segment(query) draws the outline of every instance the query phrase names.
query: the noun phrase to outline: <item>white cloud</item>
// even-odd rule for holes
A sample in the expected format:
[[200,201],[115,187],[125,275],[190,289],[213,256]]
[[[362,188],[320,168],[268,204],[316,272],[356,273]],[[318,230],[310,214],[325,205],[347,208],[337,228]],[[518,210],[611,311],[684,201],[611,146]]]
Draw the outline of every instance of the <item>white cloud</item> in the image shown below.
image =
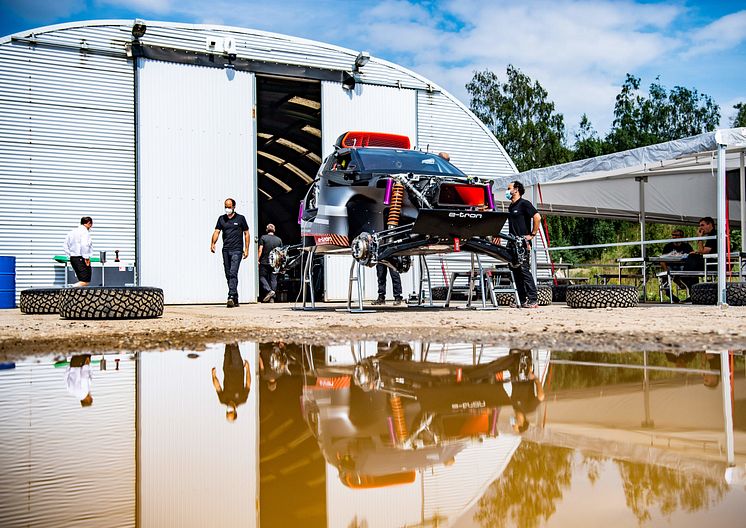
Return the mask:
[[737,46],[746,40],[746,10],[727,15],[713,22],[702,28],[691,33],[691,48],[683,55],[687,57],[694,57],[715,52],[728,50]]

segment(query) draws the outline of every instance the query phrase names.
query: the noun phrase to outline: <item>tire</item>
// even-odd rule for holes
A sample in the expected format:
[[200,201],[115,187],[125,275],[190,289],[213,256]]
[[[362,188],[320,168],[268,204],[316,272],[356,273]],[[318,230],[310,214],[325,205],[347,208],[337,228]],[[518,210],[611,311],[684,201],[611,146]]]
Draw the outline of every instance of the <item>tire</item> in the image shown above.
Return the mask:
[[[713,305],[717,303],[718,298],[717,283],[712,282],[696,283],[690,288],[692,304],[703,305]],[[737,283],[728,283],[726,286],[726,302],[732,306],[746,306],[746,283],[739,282]]]
[[144,287],[82,287],[80,288],[68,288],[62,291],[59,307],[60,317],[68,319],[135,319],[160,317],[163,313],[164,299],[162,290],[158,288]]
[[27,314],[56,314],[59,310],[60,295],[63,289],[57,288],[40,289],[33,288],[20,291],[19,306],[21,312]]
[[620,285],[571,285],[566,288],[566,302],[569,307],[574,308],[600,308],[615,307],[624,308],[637,306],[639,297],[636,286]]
[[438,300],[436,301],[445,301],[447,296],[448,288],[446,287],[433,287],[431,290],[432,301]]
[[515,294],[506,292],[500,292],[496,294],[496,301],[499,306],[510,306],[517,302]]
[[553,298],[553,292],[551,286],[541,286],[537,287],[537,303],[541,306],[547,306],[552,304]]
[[552,302],[566,302],[566,296],[567,284],[561,284],[559,285],[552,285]]

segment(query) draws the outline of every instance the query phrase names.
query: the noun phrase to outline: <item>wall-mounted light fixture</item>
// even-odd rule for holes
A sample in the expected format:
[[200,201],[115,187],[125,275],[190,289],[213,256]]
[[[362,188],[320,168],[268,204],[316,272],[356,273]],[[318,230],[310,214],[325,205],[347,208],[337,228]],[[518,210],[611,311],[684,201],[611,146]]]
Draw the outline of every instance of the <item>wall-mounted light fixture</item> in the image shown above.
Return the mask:
[[370,61],[370,56],[369,52],[365,51],[361,51],[357,56],[354,63],[354,71],[357,72],[363,67]]
[[147,27],[145,22],[137,18],[134,22],[131,32],[134,39],[139,39],[143,37],[147,31]]

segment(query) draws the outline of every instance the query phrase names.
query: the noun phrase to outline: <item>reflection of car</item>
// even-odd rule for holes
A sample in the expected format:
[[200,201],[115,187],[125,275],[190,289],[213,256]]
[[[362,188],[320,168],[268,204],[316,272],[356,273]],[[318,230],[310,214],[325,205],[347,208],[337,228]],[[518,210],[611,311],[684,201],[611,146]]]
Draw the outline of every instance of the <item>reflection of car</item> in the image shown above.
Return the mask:
[[303,203],[300,218],[303,244],[278,248],[270,254],[270,261],[277,271],[287,269],[297,264],[304,250],[313,248],[317,252],[350,252],[357,261],[369,266],[384,262],[401,272],[408,269],[411,255],[449,252],[462,250],[488,255],[518,267],[527,257],[527,247],[524,239],[501,234],[507,241],[506,247],[493,243],[489,237],[498,235],[507,218],[507,213],[495,211],[490,181],[469,177],[439,155],[411,149],[407,136],[365,132],[347,132],[336,141],[334,153],[325,160]]
[[498,408],[511,403],[502,383],[504,372],[513,369],[519,356],[504,356],[486,364],[464,365],[411,360],[411,348],[407,354],[408,344],[393,349],[359,361],[355,365],[309,369],[303,393],[303,414],[327,461],[337,467],[342,482],[349,487],[376,487],[413,482],[415,470],[452,463],[457,454],[474,440],[497,436]]

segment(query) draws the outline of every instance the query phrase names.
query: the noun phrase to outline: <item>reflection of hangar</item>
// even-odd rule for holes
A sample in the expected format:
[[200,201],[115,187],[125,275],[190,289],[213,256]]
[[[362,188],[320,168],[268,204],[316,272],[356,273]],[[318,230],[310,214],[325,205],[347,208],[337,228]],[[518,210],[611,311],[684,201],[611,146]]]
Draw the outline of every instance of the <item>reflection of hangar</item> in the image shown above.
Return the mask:
[[[331,45],[280,35],[235,28],[152,22],[134,32],[131,21],[76,22],[23,32],[0,40],[0,79],[4,125],[0,131],[3,156],[0,168],[0,193],[2,197],[0,254],[18,256],[18,289],[59,283],[50,257],[58,253],[65,234],[83,214],[94,217],[95,250],[119,251],[123,261],[136,261],[140,284],[163,286],[168,303],[215,302],[225,298],[221,259],[205,250],[224,197],[236,197],[239,211],[247,214],[253,236],[270,220],[278,226],[278,233],[287,243],[298,242],[297,205],[338,135],[344,130],[363,129],[405,134],[421,149],[449,151],[455,163],[468,174],[483,177],[509,176],[516,169],[494,137],[460,102],[430,81],[399,66]],[[242,266],[241,298],[256,298],[256,282],[254,266]],[[327,260],[327,273],[347,266]]]

